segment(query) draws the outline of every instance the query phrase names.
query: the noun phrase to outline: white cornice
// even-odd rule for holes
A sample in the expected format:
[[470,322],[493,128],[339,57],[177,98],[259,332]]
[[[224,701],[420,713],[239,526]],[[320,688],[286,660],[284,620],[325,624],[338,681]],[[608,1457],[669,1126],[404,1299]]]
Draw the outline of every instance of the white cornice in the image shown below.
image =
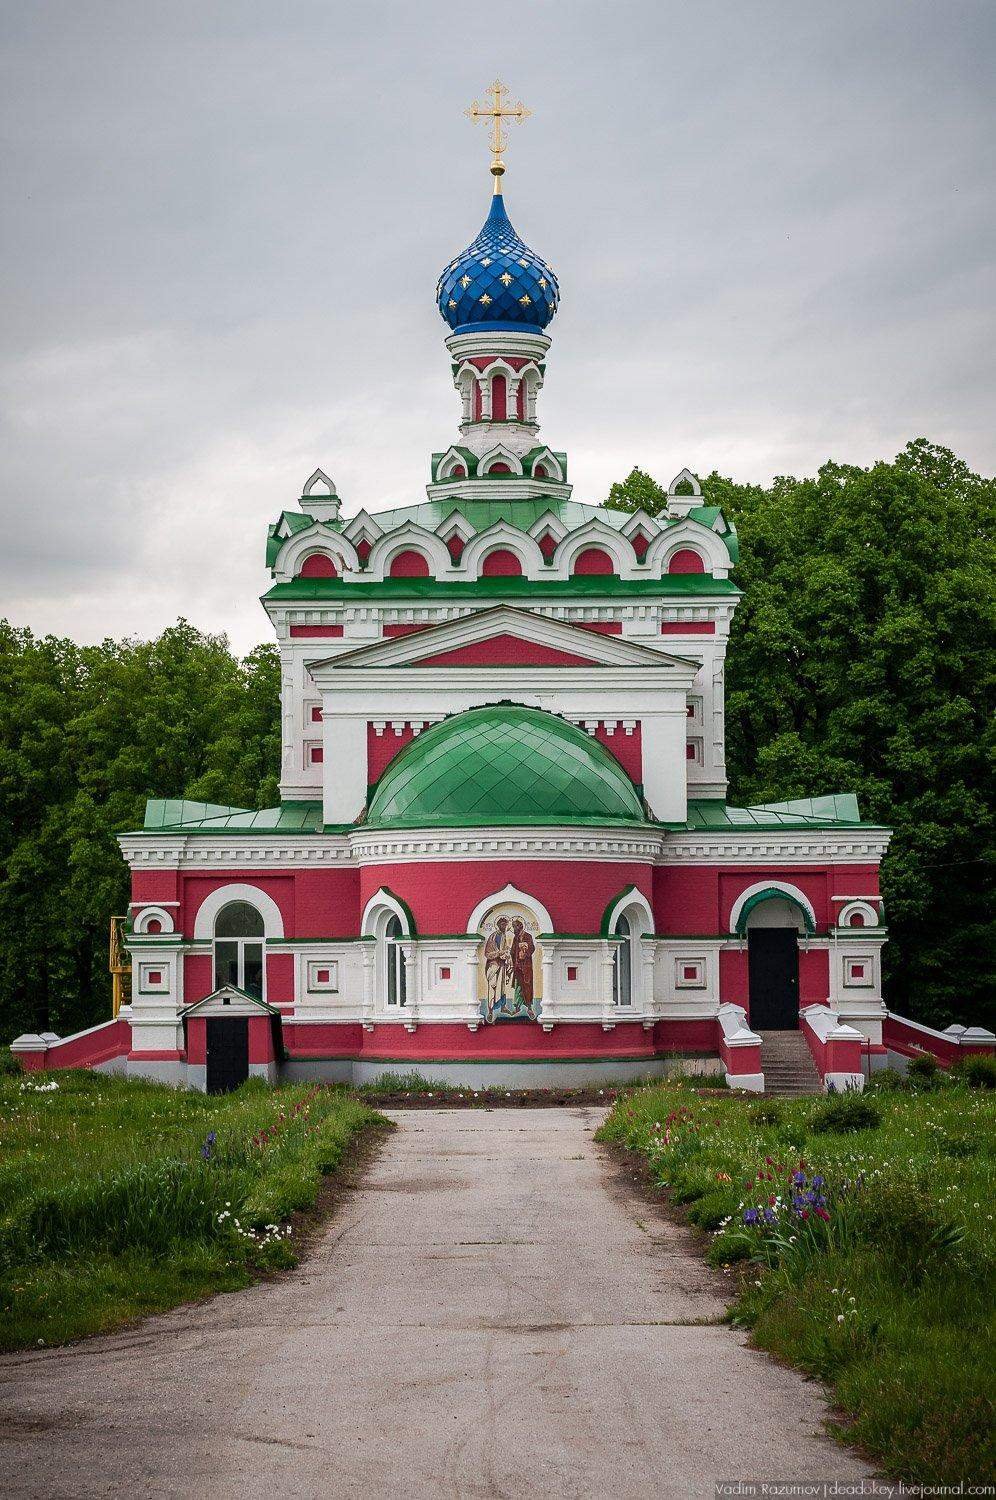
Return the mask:
[[672,832],[667,835],[659,862],[664,865],[688,863],[706,864],[725,863],[825,864],[829,863],[878,862],[886,852],[891,836],[888,830],[864,829],[760,830],[752,833],[708,832]]
[[436,502],[452,499],[500,501],[541,499],[548,496],[565,501],[571,497],[572,484],[547,478],[537,479],[513,475],[456,479],[427,484],[426,492],[428,500]]
[[[821,865],[852,862],[875,863],[885,854],[891,834],[884,830],[771,831],[762,834],[678,833],[651,828],[631,830],[563,827],[489,829],[379,830],[361,827],[346,833],[291,837],[198,833],[175,835],[136,832],[118,836],[123,856],[133,869],[229,870],[349,867],[391,861],[400,863],[514,858],[544,860],[638,861],[656,865],[689,864]],[[867,939],[870,933],[855,929],[853,935]]]
[[654,861],[660,851],[661,835],[655,830],[584,829],[551,827],[483,830],[357,830],[349,836],[358,864],[379,863],[385,860],[403,863],[433,861],[500,859],[512,857],[524,859],[561,860]]

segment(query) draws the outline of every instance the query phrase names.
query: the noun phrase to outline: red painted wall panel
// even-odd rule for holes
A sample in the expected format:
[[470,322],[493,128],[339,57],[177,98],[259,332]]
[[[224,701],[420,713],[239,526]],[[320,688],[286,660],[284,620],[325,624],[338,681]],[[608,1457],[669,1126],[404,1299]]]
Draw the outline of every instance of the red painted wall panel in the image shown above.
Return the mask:
[[359,934],[359,903],[360,880],[358,869],[331,869],[303,870],[296,875],[295,915],[296,927],[292,935],[296,937],[352,937]]
[[274,1052],[271,1019],[267,1016],[249,1017],[248,1033],[248,1059],[250,1064],[268,1063],[274,1060]]
[[334,562],[328,555],[320,552],[316,552],[309,555],[304,561],[299,571],[299,577],[304,578],[333,578],[338,576]]
[[206,1032],[207,1018],[203,1016],[194,1016],[186,1024],[186,1054],[188,1063],[196,1065],[205,1065],[207,1048],[206,1041]]
[[594,665],[589,658],[504,633],[486,639],[427,657],[414,664],[420,667],[497,665],[543,665],[588,666]]
[[637,724],[631,734],[627,734],[618,724],[611,736],[607,731],[603,722],[599,722],[595,737],[619,763],[634,782],[641,783],[643,779],[642,762],[642,743],[641,724]]
[[206,997],[213,992],[213,959],[211,953],[186,955],[184,959],[184,1006],[190,1005]]
[[715,623],[710,621],[699,621],[681,622],[675,621],[661,623],[661,634],[670,635],[715,635]]
[[[491,552],[485,557],[481,570],[481,577],[514,576],[521,576],[522,572],[521,562],[515,553],[508,549],[498,548]],[[499,472],[498,466],[494,466],[491,472]]]
[[597,933],[606,904],[628,886],[633,884],[651,899],[651,866],[638,863],[585,863],[581,880],[576,865],[565,861],[532,861],[498,860],[481,863],[458,861],[366,866],[361,872],[361,907],[384,885],[404,900],[413,911],[420,933],[459,933],[465,931],[472,912],[480,900],[510,884],[541,901],[547,907],[556,930],[561,933]]
[[396,734],[389,723],[379,736],[372,724],[368,722],[367,731],[367,778],[368,786],[374,784],[397,754],[415,738],[410,724],[406,723],[400,735]]
[[344,627],[340,625],[305,625],[291,625],[288,632],[292,638],[312,639],[338,638],[344,636]]
[[[152,870],[137,870],[133,872],[131,882],[132,900],[144,902],[171,902],[179,900],[179,873],[177,869],[164,868]],[[172,912],[174,908],[166,907]]]
[[393,578],[421,578],[430,576],[430,569],[428,561],[422,553],[413,549],[407,549],[398,553],[392,560],[390,565],[389,576]]
[[700,554],[691,548],[677,550],[669,561],[668,570],[669,574],[700,574],[705,572],[704,562]]
[[573,573],[579,576],[608,576],[613,574],[615,570],[615,565],[611,556],[604,549],[592,547],[580,552],[574,562]]
[[272,1005],[289,1005],[294,1003],[294,956],[289,954],[276,954],[268,953],[266,957],[266,999]]

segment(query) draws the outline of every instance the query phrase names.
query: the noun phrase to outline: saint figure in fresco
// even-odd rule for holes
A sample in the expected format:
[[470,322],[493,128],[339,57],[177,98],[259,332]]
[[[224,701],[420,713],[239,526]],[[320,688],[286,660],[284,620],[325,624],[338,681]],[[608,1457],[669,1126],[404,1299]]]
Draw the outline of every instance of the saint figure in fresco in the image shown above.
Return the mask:
[[500,915],[496,920],[494,928],[486,939],[484,951],[484,966],[487,995],[485,1003],[485,1021],[492,1021],[496,1010],[503,1008],[512,974],[513,965],[509,929],[509,918]]
[[511,960],[513,990],[517,1007],[525,1009],[532,1018],[534,1014],[534,963],[535,943],[532,936],[525,928],[524,922],[519,918],[515,918],[512,923]]

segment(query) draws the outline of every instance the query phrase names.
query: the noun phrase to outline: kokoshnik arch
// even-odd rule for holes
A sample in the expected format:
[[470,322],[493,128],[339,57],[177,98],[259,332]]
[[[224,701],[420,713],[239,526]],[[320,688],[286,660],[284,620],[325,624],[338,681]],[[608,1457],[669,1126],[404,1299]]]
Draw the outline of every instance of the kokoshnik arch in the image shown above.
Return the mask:
[[[880,956],[886,937],[877,874],[889,831],[861,822],[854,796],[836,795],[748,808],[728,807],[724,749],[724,658],[739,591],[730,576],[739,558],[736,529],[685,468],[673,480],[661,515],[607,510],[573,500],[566,454],[540,439],[539,408],[560,294],[557,273],[513,229],[502,195],[504,120],[526,114],[497,83],[471,116],[492,121],[493,200],[477,238],[445,264],[435,292],[460,413],[455,439],[432,455],[425,500],[393,510],[344,514],[334,483],[318,469],[268,531],[267,560],[274,582],[261,599],[281,648],[281,805],[265,810],[150,800],[143,828],[119,839],[133,876],[127,943],[133,966],[132,1001],[86,1061],[194,1086],[223,1087],[247,1075],[366,1080],[389,1067],[472,1084],[560,1085],[662,1070],[665,1056],[684,1052],[750,1088],[764,1084],[758,1028],[809,1028],[824,1077],[855,1078],[861,1052],[884,1056]],[[843,1068],[830,1059],[833,1040],[850,1045]]]

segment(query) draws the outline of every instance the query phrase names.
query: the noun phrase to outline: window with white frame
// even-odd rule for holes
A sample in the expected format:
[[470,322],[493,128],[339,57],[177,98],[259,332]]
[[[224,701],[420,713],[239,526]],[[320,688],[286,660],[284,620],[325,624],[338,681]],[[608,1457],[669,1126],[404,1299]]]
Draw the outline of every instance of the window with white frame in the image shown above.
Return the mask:
[[384,961],[386,985],[386,1002],[389,1007],[404,1007],[407,1001],[406,984],[406,967],[402,939],[404,935],[400,919],[396,914],[392,914],[387,922],[384,931]]
[[613,956],[613,1001],[618,1006],[631,1006],[633,999],[633,947],[634,935],[633,924],[624,912],[616,919],[615,932],[618,939]]
[[223,907],[216,916],[214,932],[214,987],[219,989],[223,985],[232,985],[259,999],[263,999],[264,971],[264,924],[262,915],[246,901],[234,901]]

